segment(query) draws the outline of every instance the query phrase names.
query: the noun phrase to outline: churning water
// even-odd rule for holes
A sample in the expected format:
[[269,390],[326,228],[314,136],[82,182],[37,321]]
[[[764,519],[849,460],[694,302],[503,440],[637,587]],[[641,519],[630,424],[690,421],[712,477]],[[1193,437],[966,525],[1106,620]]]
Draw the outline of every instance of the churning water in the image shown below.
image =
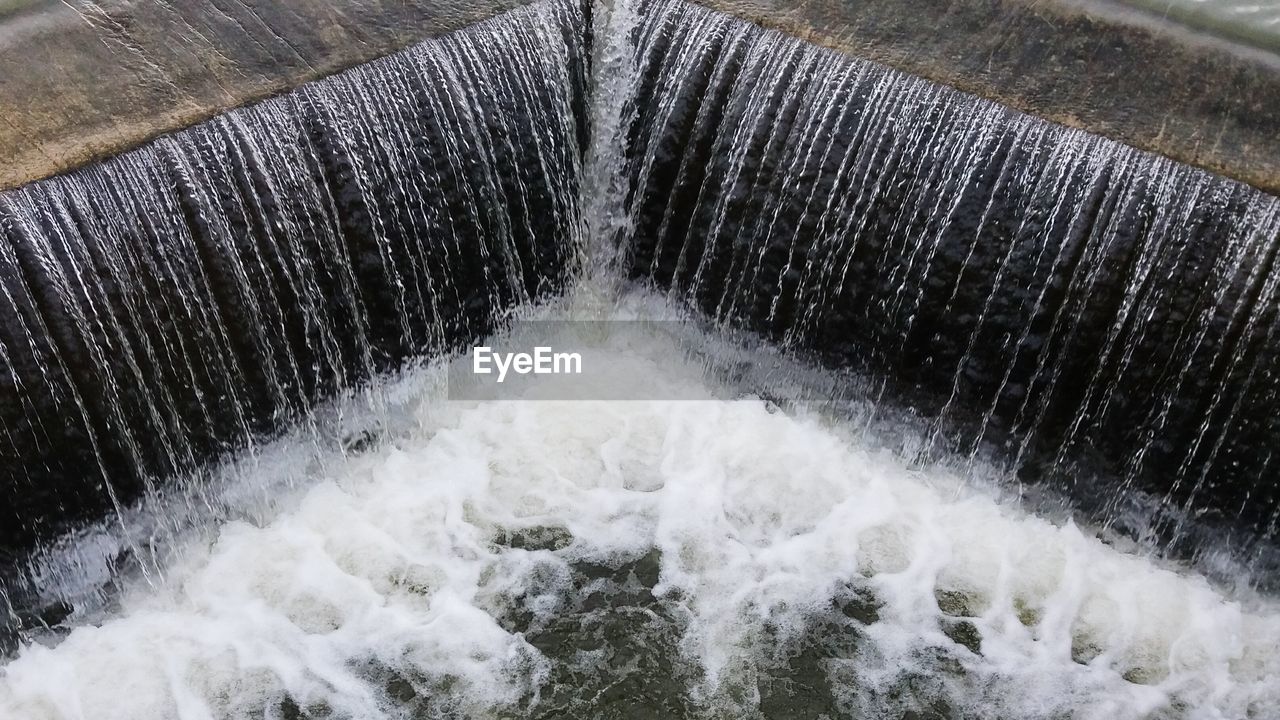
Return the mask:
[[61,521],[119,509],[172,475],[192,472],[213,454],[241,448],[290,421],[303,422],[315,401],[352,387],[417,355],[439,353],[488,330],[502,309],[564,288],[575,246],[581,96],[580,11],[569,3],[551,3],[523,10],[167,137],[115,160],[0,196],[0,361],[5,369],[0,414],[5,456],[0,481],[12,501],[0,509],[0,554],[58,530]]
[[[226,522],[173,550],[162,582],[130,584],[101,626],[76,628],[55,647],[31,646],[7,666],[0,687],[0,712],[22,718],[739,717],[1269,717],[1280,708],[1280,609],[1265,601],[1233,602],[1202,579],[1112,547],[1072,524],[1041,519],[999,499],[999,487],[983,469],[909,465],[877,439],[895,428],[857,416],[805,411],[775,381],[768,401],[727,380],[744,361],[779,368],[778,356],[712,335],[674,336],[659,330],[599,339],[616,382],[646,385],[686,401],[595,402],[516,399],[476,403],[448,401],[438,364],[411,371],[383,385],[384,410],[364,418],[379,432],[363,451],[323,458],[312,444],[288,440],[262,451],[290,462],[265,462],[242,482],[278,481],[273,472],[291,473],[295,491],[280,490],[237,511],[254,519]],[[640,293],[586,317],[678,317],[662,300]],[[583,317],[583,308],[564,303],[542,311],[552,317]]]
[[[639,71],[633,106],[639,119],[626,139],[633,234],[626,246],[628,276],[659,286],[719,321],[753,328],[785,346],[816,353],[829,363],[866,370],[886,379],[885,397],[935,419],[948,451],[1000,447],[1028,483],[1050,482],[1096,500],[1089,516],[1180,544],[1187,514],[1226,520],[1243,552],[1257,552],[1280,531],[1280,454],[1279,268],[1280,199],[1099,137],[1037,120],[996,104],[686,4],[656,2],[637,33]],[[1134,491],[1162,496],[1166,518],[1133,523],[1124,516]]]
[[[1278,343],[1280,202],[1245,187],[672,0],[590,7],[549,0],[171,137],[105,165],[0,197],[0,349],[8,511],[3,538],[6,663],[0,667],[0,718],[824,718],[1272,718],[1280,716],[1280,606],[1269,591],[1279,504],[1271,449],[1280,433]],[[546,399],[535,382],[500,402],[449,399],[449,352],[502,329],[513,316],[561,320],[661,320],[588,336],[609,385],[635,389],[636,401]]]

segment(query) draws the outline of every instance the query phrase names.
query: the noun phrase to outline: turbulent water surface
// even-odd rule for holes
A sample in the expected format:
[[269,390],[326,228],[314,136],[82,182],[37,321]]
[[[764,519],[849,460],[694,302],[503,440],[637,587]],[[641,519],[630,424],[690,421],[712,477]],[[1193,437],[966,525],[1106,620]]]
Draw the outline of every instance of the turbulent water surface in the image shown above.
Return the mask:
[[[911,431],[855,411],[807,411],[797,373],[769,351],[694,330],[675,336],[663,325],[647,334],[597,338],[616,380],[679,393],[685,401],[586,402],[524,399],[474,403],[447,400],[440,364],[419,368],[380,385],[378,410],[349,413],[348,432],[366,431],[368,441],[341,454],[323,452],[310,442],[282,440],[241,480],[281,486],[268,497],[251,493],[229,503],[236,518],[170,547],[162,581],[130,581],[106,623],[76,629],[53,647],[29,646],[0,678],[0,716],[17,718],[738,717],[1265,718],[1280,712],[1280,609],[1263,600],[1231,600],[1204,580],[1106,544],[1086,529],[1033,516],[1000,496],[998,479],[970,461],[911,466],[882,441]],[[588,317],[675,316],[662,300],[634,293],[618,305],[594,306]],[[735,371],[746,360],[781,371],[763,386]],[[582,299],[540,311],[553,317],[579,317]]]
[[[0,719],[765,718],[1272,720],[1280,715],[1280,608],[1274,595],[1280,425],[1280,201],[1244,186],[674,0],[594,6],[549,0],[159,141],[106,165],[0,196],[0,392],[5,523],[0,532]],[[489,345],[534,344],[530,334],[599,363],[581,395],[629,399],[565,400],[564,385],[520,381],[495,400],[460,400],[453,351],[490,332]]]

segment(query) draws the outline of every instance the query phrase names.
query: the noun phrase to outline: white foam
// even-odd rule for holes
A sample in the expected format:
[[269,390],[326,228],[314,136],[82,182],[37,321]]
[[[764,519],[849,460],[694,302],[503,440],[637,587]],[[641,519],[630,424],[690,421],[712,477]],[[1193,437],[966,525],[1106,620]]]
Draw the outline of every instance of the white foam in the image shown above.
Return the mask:
[[[620,381],[660,385],[698,402],[448,402],[437,369],[419,369],[398,384],[412,421],[369,452],[316,466],[307,486],[263,523],[229,522],[182,552],[157,587],[140,585],[122,597],[120,612],[97,627],[81,626],[55,647],[27,646],[0,676],[0,718],[112,719],[275,717],[286,695],[301,709],[327,707],[334,717],[394,717],[380,685],[389,673],[448,698],[462,716],[474,717],[534,695],[548,675],[549,660],[494,619],[523,587],[582,558],[634,557],[652,548],[662,551],[659,595],[674,599],[688,619],[680,649],[704,673],[694,695],[706,704],[720,703],[769,624],[783,635],[802,633],[808,618],[850,583],[872,590],[881,604],[862,651],[827,665],[845,707],[856,708],[867,688],[892,688],[915,670],[933,673],[964,716],[1119,718],[1263,718],[1280,716],[1280,611],[1261,603],[1245,608],[1199,578],[1120,552],[1079,528],[1033,517],[941,469],[915,469],[842,423],[800,411],[785,414],[761,400],[726,401],[701,362],[687,361],[668,337],[654,333],[648,346],[617,352]],[[539,526],[566,528],[575,541],[562,551],[524,551],[493,543],[497,531]],[[978,656],[943,634],[945,611],[965,614],[982,639]],[[942,652],[957,670],[939,675],[927,659]]]

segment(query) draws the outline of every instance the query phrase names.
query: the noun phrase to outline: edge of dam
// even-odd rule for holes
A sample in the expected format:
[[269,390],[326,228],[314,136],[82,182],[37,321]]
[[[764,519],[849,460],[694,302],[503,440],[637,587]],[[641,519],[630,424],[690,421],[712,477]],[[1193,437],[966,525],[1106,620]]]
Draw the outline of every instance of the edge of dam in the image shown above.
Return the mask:
[[1280,53],[1280,32],[1248,45],[1220,28],[1199,28],[1112,0],[883,0],[847,3],[839,0],[692,0],[697,3],[831,49],[861,57],[998,102],[1037,117],[1102,136],[1240,181],[1273,195],[1280,195]]
[[[1244,44],[1219,28],[1201,30],[1112,0],[884,0],[856,3],[827,0],[695,0],[704,6],[996,101],[1044,119],[1092,132],[1280,195],[1280,34],[1270,43]],[[54,0],[0,0],[0,166],[0,191],[58,174],[127,151],[157,136],[468,25],[525,4],[526,0],[408,0],[295,0],[275,6],[257,6],[245,0],[223,0],[196,8],[116,0],[88,5]]]
[[126,152],[162,134],[186,128],[223,112],[285,92],[303,84],[395,52],[420,41],[466,27],[526,4],[529,0],[289,0],[276,4],[237,0],[214,0],[196,5],[109,0],[89,4],[75,0],[0,0],[0,190],[11,189]]

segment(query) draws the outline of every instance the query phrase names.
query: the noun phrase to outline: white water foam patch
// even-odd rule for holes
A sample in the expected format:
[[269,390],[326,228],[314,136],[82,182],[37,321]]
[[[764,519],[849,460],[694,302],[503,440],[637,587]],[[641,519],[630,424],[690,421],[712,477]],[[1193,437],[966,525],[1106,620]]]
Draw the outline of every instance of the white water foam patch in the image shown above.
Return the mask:
[[[419,392],[416,427],[363,454],[324,467],[313,485],[261,527],[237,521],[223,526],[209,546],[185,552],[158,590],[140,589],[122,599],[123,610],[99,627],[78,627],[57,647],[27,646],[0,677],[0,718],[402,717],[389,688],[403,686],[463,717],[490,717],[536,706],[554,662],[498,620],[521,601],[548,617],[563,609],[533,586],[566,583],[574,561],[612,562],[660,551],[657,595],[679,611],[683,660],[700,671],[690,694],[709,717],[750,717],[756,697],[726,689],[747,686],[762,665],[760,646],[798,637],[844,588],[868,590],[877,606],[854,652],[822,660],[823,670],[841,709],[865,717],[903,710],[889,701],[908,679],[926,675],[958,717],[1265,718],[1280,716],[1280,611],[1262,606],[1244,609],[1200,579],[1112,549],[1073,525],[1055,525],[992,499],[944,471],[911,468],[892,453],[861,445],[850,428],[815,415],[783,413],[761,400],[728,401],[699,365],[679,362],[679,348],[655,334],[651,347],[619,353],[620,381],[668,385],[695,402],[446,402],[429,371],[403,385]],[[494,541],[506,532],[551,527],[573,536],[566,548],[527,550]],[[968,622],[981,642],[959,642],[945,629]]]

